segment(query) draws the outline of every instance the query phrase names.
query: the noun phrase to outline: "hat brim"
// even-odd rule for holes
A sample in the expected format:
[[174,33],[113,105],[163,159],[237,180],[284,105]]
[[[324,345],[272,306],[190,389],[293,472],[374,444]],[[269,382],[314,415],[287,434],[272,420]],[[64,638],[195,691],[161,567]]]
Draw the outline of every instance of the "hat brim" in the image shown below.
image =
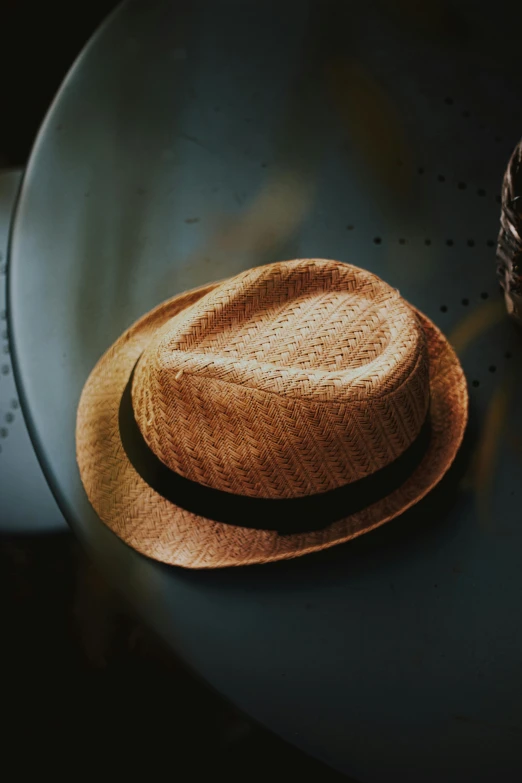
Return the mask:
[[391,494],[357,513],[337,521],[317,531],[283,535],[276,532],[229,525],[196,515],[168,501],[152,489],[136,471],[124,452],[119,433],[119,408],[122,396],[136,361],[154,335],[168,320],[214,288],[218,282],[181,294],[161,304],[130,327],[98,361],[83,389],[78,408],[76,434],[77,460],[83,485],[91,503],[100,518],[113,532],[134,549],[155,560],[183,567],[201,569],[262,563],[299,556],[345,542],[390,521],[419,501],[438,483],[451,466],[462,442],[468,418],[468,394],[466,380],[457,356],[443,334],[426,316],[414,309],[426,335],[430,360],[431,416],[432,436],[425,456],[407,480]]

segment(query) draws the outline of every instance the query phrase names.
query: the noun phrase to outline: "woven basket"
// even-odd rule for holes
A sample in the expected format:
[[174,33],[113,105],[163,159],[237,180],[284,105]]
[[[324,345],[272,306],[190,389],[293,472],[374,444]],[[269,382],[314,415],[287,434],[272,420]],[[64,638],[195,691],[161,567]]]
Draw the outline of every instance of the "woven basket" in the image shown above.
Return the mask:
[[501,226],[497,246],[497,272],[500,284],[503,289],[508,313],[522,324],[522,139],[514,149],[505,172],[502,186],[501,213]]

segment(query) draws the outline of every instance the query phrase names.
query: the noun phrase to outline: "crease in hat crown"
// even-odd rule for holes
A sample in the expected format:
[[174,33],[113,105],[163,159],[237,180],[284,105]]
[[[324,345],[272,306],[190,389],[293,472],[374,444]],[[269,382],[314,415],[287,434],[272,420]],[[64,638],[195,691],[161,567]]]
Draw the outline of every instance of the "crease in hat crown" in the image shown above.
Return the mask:
[[396,459],[416,438],[425,420],[429,404],[429,362],[425,335],[413,310],[395,289],[365,270],[335,261],[309,259],[271,264],[244,272],[222,283],[163,326],[141,356],[136,367],[132,390],[134,416],[148,446],[169,468],[194,481],[228,492],[256,497],[296,497],[328,491],[367,476]]

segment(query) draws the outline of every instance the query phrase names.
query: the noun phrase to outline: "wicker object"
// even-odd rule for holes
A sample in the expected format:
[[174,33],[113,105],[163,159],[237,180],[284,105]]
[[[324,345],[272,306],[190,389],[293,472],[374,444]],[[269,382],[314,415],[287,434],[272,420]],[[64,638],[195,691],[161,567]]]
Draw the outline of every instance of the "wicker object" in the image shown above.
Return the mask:
[[522,324],[522,139],[513,151],[504,175],[501,200],[501,228],[499,234],[497,246],[497,271],[500,284],[503,289],[508,313],[514,317],[518,322]]
[[[454,352],[434,325],[405,302],[397,291],[369,272],[334,261],[308,259],[267,265],[172,298],[138,321],[100,359],[83,390],[77,417],[77,457],[84,487],[98,515],[115,533],[139,551],[161,561],[193,568],[228,566],[288,558],[348,540],[391,519],[424,496],[449,468],[461,443],[467,419],[467,391],[464,375]],[[267,528],[235,524],[198,514],[179,504],[145,480],[123,440],[121,402],[128,388],[134,426],[159,470],[222,497],[291,501],[324,498],[324,510],[334,492],[380,475],[415,447],[429,414],[430,436],[426,451],[415,468],[393,491],[353,513],[314,529],[286,534]]]

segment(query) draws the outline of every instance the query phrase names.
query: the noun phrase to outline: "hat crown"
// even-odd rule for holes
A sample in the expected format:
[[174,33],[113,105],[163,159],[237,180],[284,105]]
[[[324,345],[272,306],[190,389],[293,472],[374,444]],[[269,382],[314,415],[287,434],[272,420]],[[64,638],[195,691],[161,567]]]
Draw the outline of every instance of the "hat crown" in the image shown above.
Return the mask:
[[415,440],[426,417],[429,401],[429,369],[426,339],[415,313],[396,290],[374,275],[354,266],[333,261],[309,259],[271,264],[244,272],[222,283],[172,319],[157,334],[141,356],[135,371],[132,392],[134,415],[147,445],[169,468],[194,481],[229,492],[257,497],[296,497],[330,490],[363,478],[392,462]]

